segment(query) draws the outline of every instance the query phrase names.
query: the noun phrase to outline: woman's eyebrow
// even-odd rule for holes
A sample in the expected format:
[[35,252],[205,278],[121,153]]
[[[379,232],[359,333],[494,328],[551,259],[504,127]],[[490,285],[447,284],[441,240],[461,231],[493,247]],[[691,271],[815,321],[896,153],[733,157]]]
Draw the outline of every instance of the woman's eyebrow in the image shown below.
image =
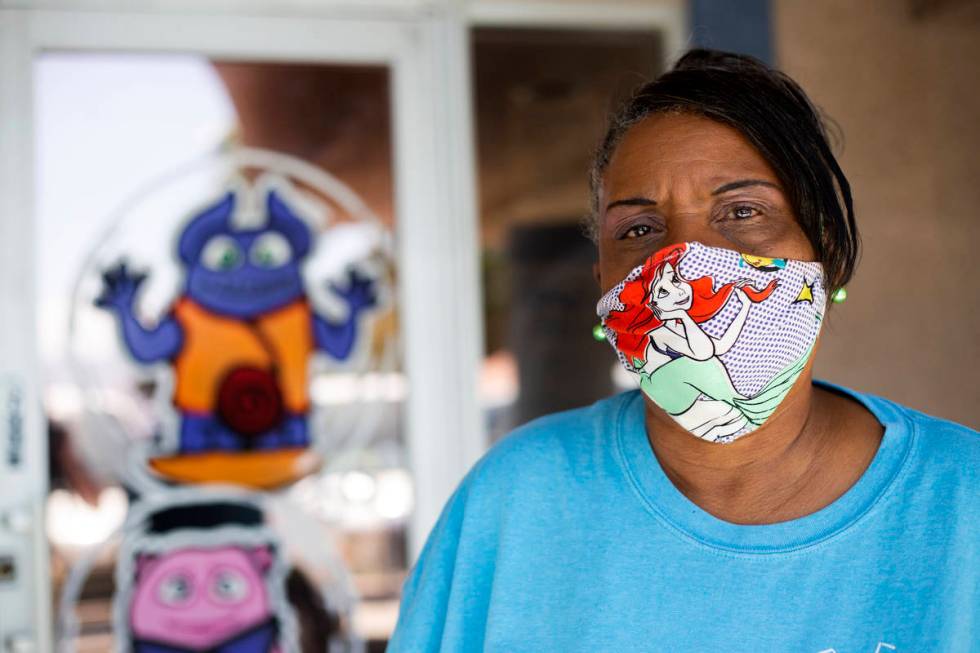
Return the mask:
[[633,197],[614,201],[608,204],[606,208],[607,211],[614,207],[622,205],[647,206],[656,205],[656,201],[648,198],[638,197]]
[[781,190],[777,184],[765,180],[755,179],[745,179],[727,183],[715,189],[712,193],[712,195],[716,195],[745,187],[758,185],[771,187],[777,190]]

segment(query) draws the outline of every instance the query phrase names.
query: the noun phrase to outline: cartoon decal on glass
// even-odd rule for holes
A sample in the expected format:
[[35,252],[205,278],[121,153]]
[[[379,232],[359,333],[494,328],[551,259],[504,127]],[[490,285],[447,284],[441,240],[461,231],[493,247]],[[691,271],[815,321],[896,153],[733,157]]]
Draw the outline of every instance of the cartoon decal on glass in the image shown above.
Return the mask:
[[825,303],[822,268],[819,263],[751,256],[694,242],[670,246],[653,254],[600,300],[597,308],[608,341],[614,346],[625,368],[637,376],[642,391],[687,430],[706,441],[729,442],[752,431],[768,419],[793,385],[806,364],[820,329]]
[[351,270],[344,284],[330,284],[330,291],[346,305],[346,316],[334,321],[312,309],[301,268],[314,246],[312,231],[296,211],[286,182],[263,180],[252,186],[241,180],[219,199],[193,215],[184,225],[175,248],[184,276],[182,291],[167,314],[154,325],[139,318],[136,309],[137,295],[148,276],[121,262],[103,271],[102,291],[95,303],[116,316],[126,350],[139,364],[170,364],[173,376],[172,405],[177,413],[177,436],[153,456],[150,465],[161,475],[183,482],[222,481],[258,487],[274,487],[302,475],[298,462],[310,444],[308,370],[310,356],[319,351],[341,362],[349,357],[356,344],[361,316],[377,302],[373,281]]
[[199,499],[193,503],[168,505],[149,511],[137,509],[129,521],[117,559],[114,605],[114,629],[118,650],[136,653],[275,653],[297,650],[296,620],[286,596],[286,576],[288,569],[275,536],[263,523],[260,509],[242,501],[217,501],[210,503]]

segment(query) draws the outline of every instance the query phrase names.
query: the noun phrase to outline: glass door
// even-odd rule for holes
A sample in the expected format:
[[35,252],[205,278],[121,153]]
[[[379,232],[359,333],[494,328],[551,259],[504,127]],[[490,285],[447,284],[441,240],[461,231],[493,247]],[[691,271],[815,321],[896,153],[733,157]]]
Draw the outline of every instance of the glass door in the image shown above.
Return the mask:
[[450,491],[483,445],[475,388],[480,344],[475,252],[466,196],[467,149],[444,128],[468,120],[443,99],[464,93],[448,69],[444,25],[410,9],[398,19],[11,11],[0,16],[0,41],[6,49],[0,87],[18,100],[0,108],[1,122],[23,127],[1,150],[4,302],[13,319],[3,321],[4,468],[0,477],[0,615],[0,636],[20,646],[48,650],[46,622],[53,623],[53,646],[65,651],[131,650],[146,642],[172,646],[216,646],[242,638],[262,638],[287,650],[355,650],[382,646],[394,624],[400,587],[414,554]]

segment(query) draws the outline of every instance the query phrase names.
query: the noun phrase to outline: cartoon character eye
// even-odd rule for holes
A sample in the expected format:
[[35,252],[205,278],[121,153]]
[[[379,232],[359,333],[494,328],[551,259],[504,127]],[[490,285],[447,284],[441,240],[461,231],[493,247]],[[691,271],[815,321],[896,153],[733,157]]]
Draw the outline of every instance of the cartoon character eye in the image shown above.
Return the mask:
[[160,583],[157,589],[157,596],[161,603],[170,606],[178,606],[187,603],[191,598],[193,590],[193,585],[191,579],[184,574],[179,573],[167,577]]
[[225,235],[217,235],[208,240],[203,249],[200,258],[201,263],[207,268],[216,271],[226,271],[234,269],[240,266],[242,262],[242,252],[235,240]]
[[271,232],[262,235],[256,239],[250,249],[249,256],[252,263],[258,267],[267,268],[275,268],[283,266],[292,259],[292,248],[288,240],[281,233]]
[[657,293],[657,298],[662,298],[667,297],[669,293],[664,289],[660,288]]
[[241,573],[232,569],[222,569],[213,576],[210,591],[212,598],[221,603],[237,603],[242,601],[248,596],[249,590],[249,586],[247,581]]

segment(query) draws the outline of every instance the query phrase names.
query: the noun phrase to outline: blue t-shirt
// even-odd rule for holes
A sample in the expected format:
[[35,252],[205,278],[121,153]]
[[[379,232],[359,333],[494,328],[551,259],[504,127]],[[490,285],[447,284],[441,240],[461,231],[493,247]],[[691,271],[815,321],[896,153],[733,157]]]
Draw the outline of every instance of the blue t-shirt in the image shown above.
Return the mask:
[[767,525],[736,525],[715,518],[685,497],[664,474],[646,439],[642,396],[636,391],[532,422],[499,443],[470,471],[445,508],[405,586],[399,622],[388,652],[470,651],[529,652],[634,652],[951,653],[980,651],[980,433],[873,397],[837,388],[864,404],[886,428],[882,442],[868,469],[844,495],[820,511],[795,520]]

